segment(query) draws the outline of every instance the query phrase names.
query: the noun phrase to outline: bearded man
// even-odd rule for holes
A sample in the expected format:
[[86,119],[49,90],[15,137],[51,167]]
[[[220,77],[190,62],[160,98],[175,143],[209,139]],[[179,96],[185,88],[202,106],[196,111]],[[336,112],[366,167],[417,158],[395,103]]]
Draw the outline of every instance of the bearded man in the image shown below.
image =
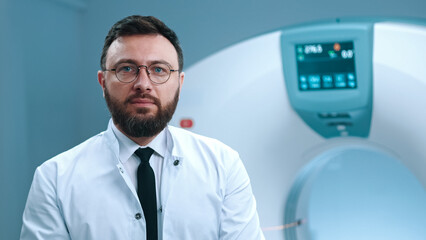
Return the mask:
[[218,141],[167,125],[176,108],[184,79],[182,50],[176,34],[157,18],[141,16],[129,16],[114,24],[106,37],[101,57],[101,69],[98,73],[98,79],[112,117],[106,130],[75,147],[47,161],[37,168],[29,194],[23,217],[21,239],[78,239],[82,240],[101,239],[125,239],[172,240],[263,239],[249,178],[237,152]]

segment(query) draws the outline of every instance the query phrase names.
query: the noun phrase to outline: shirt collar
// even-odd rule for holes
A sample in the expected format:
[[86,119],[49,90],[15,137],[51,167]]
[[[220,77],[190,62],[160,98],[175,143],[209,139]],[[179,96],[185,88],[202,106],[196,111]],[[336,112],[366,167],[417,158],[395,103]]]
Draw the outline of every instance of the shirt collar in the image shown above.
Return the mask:
[[147,146],[141,146],[136,143],[125,135],[119,130],[116,128],[115,124],[111,124],[113,132],[117,139],[119,144],[119,155],[120,161],[124,164],[134,153],[138,148],[143,147],[149,147],[153,149],[157,154],[164,158],[167,150],[167,138],[166,131],[167,127],[160,132]]

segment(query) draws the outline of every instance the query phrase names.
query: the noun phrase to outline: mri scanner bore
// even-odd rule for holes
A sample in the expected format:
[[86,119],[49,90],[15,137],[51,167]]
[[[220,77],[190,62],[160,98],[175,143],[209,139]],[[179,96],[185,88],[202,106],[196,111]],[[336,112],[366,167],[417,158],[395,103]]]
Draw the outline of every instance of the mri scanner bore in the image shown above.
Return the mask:
[[425,22],[388,19],[374,20],[372,19],[328,21],[289,27],[255,37],[229,47],[195,64],[186,70],[185,86],[172,124],[178,125],[182,119],[184,124],[191,118],[190,130],[217,138],[238,150],[250,176],[257,202],[259,215],[266,239],[278,240],[309,239],[425,239],[426,233],[426,131],[426,26]]

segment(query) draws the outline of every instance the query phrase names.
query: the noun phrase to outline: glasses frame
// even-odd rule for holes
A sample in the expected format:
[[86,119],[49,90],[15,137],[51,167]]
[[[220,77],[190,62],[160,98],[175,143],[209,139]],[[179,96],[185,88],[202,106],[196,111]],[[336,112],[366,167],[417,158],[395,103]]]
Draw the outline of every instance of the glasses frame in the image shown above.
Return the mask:
[[[119,81],[123,83],[130,83],[134,82],[139,76],[141,67],[142,68],[145,68],[145,70],[150,81],[155,84],[159,84],[158,85],[166,83],[170,78],[171,74],[174,72],[179,72],[179,69],[172,69],[170,65],[165,63],[154,63],[148,66],[146,65],[139,65],[132,63],[128,63],[129,65],[133,65],[137,67],[137,72],[134,79],[131,81],[127,82],[121,81],[117,74],[117,66],[120,64],[117,64],[115,68],[110,69],[106,69],[103,71],[110,71],[115,72],[115,75],[118,80]],[[162,82],[157,82],[152,80],[150,76],[150,72],[148,70],[152,65],[156,65],[157,64],[162,64],[166,65],[169,69],[170,72],[168,78]]]

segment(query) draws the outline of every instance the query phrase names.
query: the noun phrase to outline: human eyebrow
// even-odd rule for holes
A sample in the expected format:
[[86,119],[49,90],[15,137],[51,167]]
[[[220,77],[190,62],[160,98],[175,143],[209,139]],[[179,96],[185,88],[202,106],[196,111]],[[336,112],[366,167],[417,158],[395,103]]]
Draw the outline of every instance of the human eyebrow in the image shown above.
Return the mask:
[[161,63],[162,64],[169,65],[167,66],[172,67],[172,65],[168,62],[164,60],[152,60],[154,61],[150,61],[149,64],[150,65]]
[[120,64],[125,63],[127,63],[137,65],[136,61],[132,59],[120,59],[120,60],[116,62],[113,66],[116,67]]
[[[133,59],[120,59],[120,60],[116,62],[113,66],[114,66],[114,68],[118,66],[119,64],[126,63],[132,64],[138,66],[140,65]],[[156,60],[148,61],[147,63],[148,67],[150,65],[156,64],[160,64],[159,63],[167,65],[171,68],[173,68],[173,66],[168,62],[164,60],[160,59],[161,60]]]

